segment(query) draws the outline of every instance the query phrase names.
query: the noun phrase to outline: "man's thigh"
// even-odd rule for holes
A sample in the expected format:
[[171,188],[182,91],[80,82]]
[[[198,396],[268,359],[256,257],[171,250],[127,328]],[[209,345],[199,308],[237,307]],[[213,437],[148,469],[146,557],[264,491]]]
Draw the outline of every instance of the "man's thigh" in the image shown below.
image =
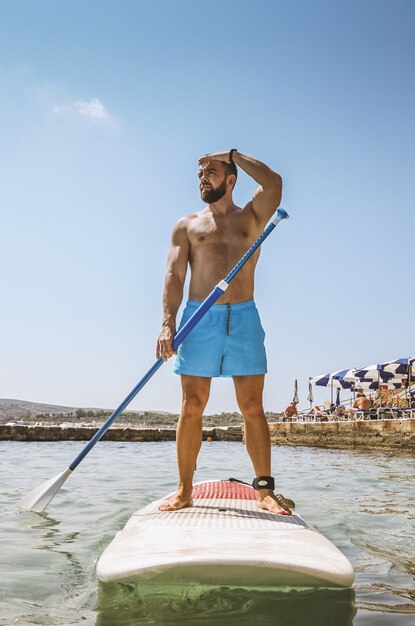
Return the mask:
[[265,376],[263,373],[258,375],[234,376],[233,379],[237,400],[239,405],[249,403],[256,403],[262,405],[263,392]]
[[209,397],[211,384],[211,378],[206,377],[185,375],[181,374],[181,381],[183,396],[183,401],[198,401],[206,404]]

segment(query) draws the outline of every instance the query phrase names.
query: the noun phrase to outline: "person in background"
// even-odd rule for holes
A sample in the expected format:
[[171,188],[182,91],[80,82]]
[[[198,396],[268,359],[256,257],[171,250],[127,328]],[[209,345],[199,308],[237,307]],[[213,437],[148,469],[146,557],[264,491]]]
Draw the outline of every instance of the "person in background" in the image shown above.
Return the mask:
[[360,410],[367,411],[372,407],[372,401],[371,399],[366,397],[363,391],[358,391],[357,396],[352,408],[356,410]]
[[290,419],[298,414],[297,410],[297,406],[298,402],[296,401],[292,401],[286,408],[284,411],[284,417],[288,419]]

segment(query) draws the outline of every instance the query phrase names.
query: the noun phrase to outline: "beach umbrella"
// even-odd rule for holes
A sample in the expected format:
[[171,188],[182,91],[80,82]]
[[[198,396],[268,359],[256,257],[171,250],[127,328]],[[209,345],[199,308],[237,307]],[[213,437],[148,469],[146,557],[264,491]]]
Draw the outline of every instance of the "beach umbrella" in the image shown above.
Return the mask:
[[312,388],[311,379],[309,379],[308,390],[308,395],[307,399],[310,403],[310,408],[312,407],[313,401],[313,392]]
[[336,400],[335,404],[338,406],[340,406],[340,388],[338,388],[337,391]]
[[333,403],[333,389],[351,389],[351,382],[340,378],[336,378],[336,376],[347,370],[340,370],[335,372],[317,376],[311,377],[310,381],[317,386],[331,387],[331,403]]
[[388,372],[390,372],[396,377],[403,377],[407,378],[408,382],[407,389],[407,396],[409,407],[412,407],[412,396],[410,392],[411,385],[415,378],[415,357],[404,357],[396,360],[386,362],[382,364],[383,369]]
[[298,384],[297,379],[295,379],[294,392],[293,401],[291,401],[297,403],[299,402],[298,393]]
[[377,383],[377,388],[380,392],[380,402],[382,399],[382,387],[381,383],[385,383],[389,380],[393,379],[394,375],[390,372],[384,370],[382,364],[377,363],[377,364],[370,365],[360,369],[356,370],[355,375],[356,378],[359,379],[359,384],[366,382],[373,383]]
[[382,364],[383,370],[389,373],[391,373],[396,377],[406,377],[411,375],[412,379],[415,379],[415,357],[406,357],[398,359],[392,361],[388,361]]
[[351,389],[351,382],[343,379],[338,379],[334,376],[340,372],[331,373],[315,376],[310,378],[310,382],[318,386],[322,386],[326,387],[330,386],[335,389],[339,388],[346,389]]
[[402,388],[403,384],[403,380],[394,378],[387,381],[379,381],[381,382],[376,381],[364,380],[360,381],[359,386],[360,388],[374,390],[383,389],[387,390],[398,389]]
[[359,381],[363,380],[368,381],[379,381],[387,382],[389,380],[394,378],[394,374],[385,370],[382,364],[373,364],[360,369],[356,370],[354,374],[355,378],[359,379]]
[[348,382],[353,383],[357,382],[357,379],[355,375],[356,370],[355,368],[351,368],[351,369],[340,370],[340,371],[334,373],[333,376],[336,380],[339,380]]
[[350,387],[346,387],[352,392],[353,396],[353,401],[355,398],[355,394],[356,384],[358,380],[355,376],[356,368],[350,368],[352,369],[341,370],[333,375],[336,380],[338,380],[350,383]]
[[400,389],[403,385],[402,380],[393,379],[395,380],[389,380],[385,383],[381,381],[380,384],[377,382],[369,382],[362,381],[361,386],[367,389]]

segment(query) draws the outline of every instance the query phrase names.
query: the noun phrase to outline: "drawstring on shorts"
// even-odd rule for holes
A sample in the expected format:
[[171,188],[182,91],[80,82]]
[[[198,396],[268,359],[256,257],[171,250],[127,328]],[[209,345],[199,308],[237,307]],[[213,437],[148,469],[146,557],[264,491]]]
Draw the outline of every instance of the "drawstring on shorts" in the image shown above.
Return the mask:
[[227,310],[226,329],[226,334],[228,335],[230,334],[231,326],[231,306],[228,302],[227,305]]

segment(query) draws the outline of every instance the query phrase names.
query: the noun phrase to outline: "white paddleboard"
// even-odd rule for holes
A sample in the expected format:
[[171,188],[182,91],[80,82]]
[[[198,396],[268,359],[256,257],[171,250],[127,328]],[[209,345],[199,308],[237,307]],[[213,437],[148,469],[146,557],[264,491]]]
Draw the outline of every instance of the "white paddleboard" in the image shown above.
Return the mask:
[[354,572],[350,562],[329,540],[313,529],[296,512],[289,516],[277,515],[258,509],[256,491],[248,485],[229,481],[208,481],[194,485],[192,507],[173,512],[159,512],[159,505],[168,500],[168,496],[137,511],[104,551],[97,564],[97,575],[101,582],[126,581],[149,584],[198,584],[252,587],[349,587],[353,584]]

